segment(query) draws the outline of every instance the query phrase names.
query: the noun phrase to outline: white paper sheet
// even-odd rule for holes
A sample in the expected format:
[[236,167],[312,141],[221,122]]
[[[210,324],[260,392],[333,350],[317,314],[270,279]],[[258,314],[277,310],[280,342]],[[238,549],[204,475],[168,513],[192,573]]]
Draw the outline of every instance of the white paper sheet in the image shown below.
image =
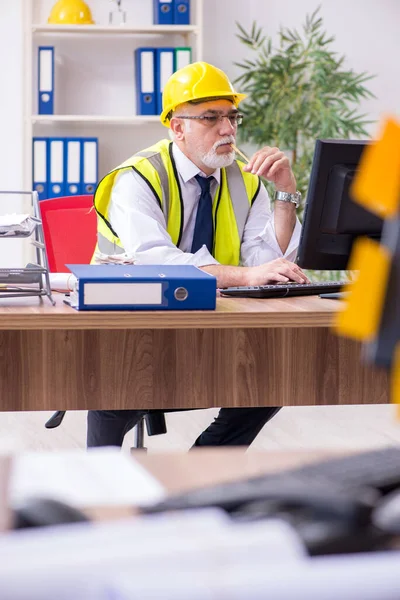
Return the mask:
[[14,459],[10,485],[10,498],[13,506],[30,497],[50,497],[78,507],[116,506],[131,505],[146,505],[161,500],[165,494],[162,486],[139,463],[116,448],[100,448],[87,451],[75,450],[63,452],[41,452],[16,455]]
[[[220,589],[233,573],[246,573],[248,568],[264,573],[266,569],[273,570],[282,563],[288,571],[294,564],[308,560],[303,546],[294,530],[287,523],[277,520],[235,524],[221,509],[205,509],[159,514],[110,523],[86,524],[22,531],[0,537],[0,555],[7,559],[0,563],[0,590],[7,590],[7,600],[44,600],[48,598],[75,600],[82,597],[77,593],[78,583],[90,583],[95,587],[86,589],[87,597],[96,589],[99,600],[107,590],[110,599],[131,598],[136,600],[181,598],[183,592],[185,600],[196,598],[191,592],[194,585],[197,590],[204,587]],[[230,596],[211,596],[216,599]],[[63,595],[55,593],[62,589]],[[209,596],[200,596],[204,600]]]
[[388,552],[313,558],[306,557],[293,530],[285,523],[275,520],[235,524],[216,509],[159,515],[119,522],[94,525],[87,524],[14,533],[0,536],[0,555],[5,557],[0,563],[0,596],[12,600],[159,600],[293,600],[398,600],[400,596],[400,552]]
[[242,564],[240,568],[232,570],[222,567],[217,574],[208,569],[198,573],[193,577],[192,573],[165,572],[162,577],[147,580],[142,570],[139,579],[127,571],[116,576],[110,576],[99,590],[116,600],[149,600],[161,598],[167,600],[254,600],[400,600],[400,578],[399,574],[400,552],[377,553],[318,558],[314,558],[304,561],[286,563],[266,562],[263,567],[249,561]]
[[30,218],[30,214],[21,214],[14,213],[10,214],[0,215],[0,227],[10,227],[18,225],[20,225],[25,221]]

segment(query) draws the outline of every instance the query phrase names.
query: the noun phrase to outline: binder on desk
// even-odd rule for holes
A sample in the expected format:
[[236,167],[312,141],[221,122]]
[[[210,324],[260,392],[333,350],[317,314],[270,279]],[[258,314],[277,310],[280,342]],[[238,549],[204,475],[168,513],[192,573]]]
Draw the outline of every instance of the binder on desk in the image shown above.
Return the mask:
[[188,65],[192,62],[192,51],[191,47],[175,47],[174,66],[174,72]]
[[48,171],[47,167],[48,159],[48,147],[47,138],[33,137],[32,163],[33,190],[37,192],[40,200],[46,199],[48,196]]
[[49,174],[48,179],[48,198],[60,197],[65,195],[65,165],[64,138],[48,138],[48,170]]
[[136,89],[137,115],[157,115],[156,110],[155,76],[155,50],[152,48],[138,48],[135,52],[136,78]]
[[192,265],[181,265],[177,266],[167,265],[79,265],[69,264],[66,265],[77,278],[76,287],[70,296],[71,306],[79,310],[214,310],[216,305],[216,278],[211,275]]
[[156,110],[157,114],[161,114],[162,110],[162,96],[165,85],[174,72],[175,52],[175,48],[170,47],[170,48],[164,47],[166,48],[156,48],[155,51],[156,93],[157,91]]
[[153,23],[159,25],[172,25],[174,22],[174,4],[173,0],[153,0]]
[[84,193],[83,189],[82,172],[83,140],[76,138],[65,138],[65,177],[66,195],[79,195]]
[[190,0],[174,0],[174,24],[179,25],[190,25]]
[[54,47],[50,46],[40,46],[38,49],[38,113],[49,115],[54,113]]
[[98,182],[98,142],[97,138],[83,138],[81,141],[81,194],[93,194]]

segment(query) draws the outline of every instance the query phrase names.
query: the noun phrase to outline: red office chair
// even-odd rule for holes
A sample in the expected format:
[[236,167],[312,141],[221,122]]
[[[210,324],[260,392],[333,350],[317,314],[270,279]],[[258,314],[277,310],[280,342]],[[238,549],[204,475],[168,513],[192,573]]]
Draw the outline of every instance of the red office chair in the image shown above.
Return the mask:
[[[39,205],[43,227],[44,238],[46,247],[50,272],[64,272],[68,270],[65,264],[89,264],[92,258],[96,244],[97,232],[97,216],[93,206],[93,196],[89,195],[54,198],[40,201]],[[155,435],[166,433],[165,417],[162,412],[156,411],[145,416],[148,435]],[[45,424],[45,428],[54,428],[60,425],[65,415],[65,411],[56,411]],[[135,447],[143,448],[144,434],[143,420],[141,420],[135,430],[136,434]]]
[[56,272],[60,273],[68,271],[65,263],[76,264],[89,264],[92,258],[96,244],[97,228],[97,219],[93,204],[93,195],[77,196],[63,197],[40,201],[40,209],[45,242],[48,258],[50,272]]

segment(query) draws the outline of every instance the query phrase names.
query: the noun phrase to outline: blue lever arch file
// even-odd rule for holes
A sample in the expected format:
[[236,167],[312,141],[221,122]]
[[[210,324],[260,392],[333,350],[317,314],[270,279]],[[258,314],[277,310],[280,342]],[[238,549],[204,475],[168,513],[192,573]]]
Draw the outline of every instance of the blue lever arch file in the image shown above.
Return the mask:
[[151,48],[137,48],[135,52],[136,78],[136,110],[138,115],[156,115],[156,97],[155,84],[156,80],[155,67],[155,49]]
[[81,138],[81,192],[83,194],[94,194],[94,192],[98,182],[98,138]]
[[174,24],[179,25],[190,25],[190,0],[174,0]]
[[54,113],[54,46],[40,46],[38,49],[38,113],[41,114],[49,115]]
[[161,114],[162,110],[162,98],[164,89],[167,82],[174,72],[175,50],[172,46],[169,48],[165,47],[155,49],[155,63],[156,67],[155,71],[156,75],[156,110],[157,114]]
[[47,138],[35,137],[33,140],[33,150],[32,154],[33,162],[32,166],[33,184],[33,190],[37,192],[40,200],[46,199],[48,196],[48,170],[47,166],[48,162],[48,142]]
[[216,305],[216,297],[217,281],[215,277],[192,265],[86,265],[68,264],[67,266],[77,279],[75,291],[71,292],[70,302],[72,307],[81,310],[214,310]]
[[174,23],[174,4],[173,0],[153,0],[153,23],[159,25],[170,25]]
[[65,142],[64,155],[65,163],[64,167],[65,171],[65,187],[67,195],[78,195],[83,193],[82,169],[83,155],[83,141],[79,138],[65,138]]
[[48,138],[48,197],[51,198],[60,197],[64,196],[66,192],[65,187],[65,138]]

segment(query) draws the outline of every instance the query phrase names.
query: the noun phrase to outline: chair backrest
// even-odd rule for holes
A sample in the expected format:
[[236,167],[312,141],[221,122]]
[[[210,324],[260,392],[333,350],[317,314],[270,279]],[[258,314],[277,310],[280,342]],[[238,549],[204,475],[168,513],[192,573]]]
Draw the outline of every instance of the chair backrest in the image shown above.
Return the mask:
[[40,209],[44,236],[48,259],[50,272],[67,272],[66,263],[77,264],[89,264],[92,258],[96,244],[97,224],[96,212],[93,207],[93,196],[88,194],[83,196],[73,196],[56,198],[40,201]]

